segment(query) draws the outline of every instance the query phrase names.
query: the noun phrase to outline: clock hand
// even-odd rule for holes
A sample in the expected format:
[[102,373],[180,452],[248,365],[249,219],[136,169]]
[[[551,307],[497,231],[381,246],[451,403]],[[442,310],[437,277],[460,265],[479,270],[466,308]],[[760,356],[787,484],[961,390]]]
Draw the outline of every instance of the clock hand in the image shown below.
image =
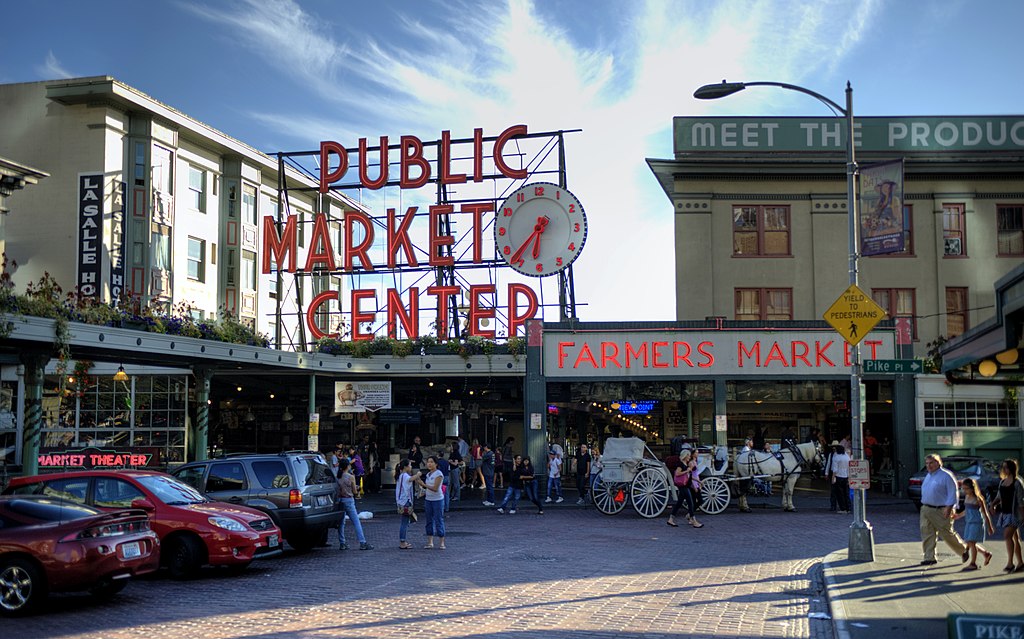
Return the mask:
[[510,263],[515,263],[522,262],[522,256],[530,245],[537,238],[539,238],[539,232],[535,230],[516,251],[511,258]]
[[535,261],[538,257],[540,252],[540,242],[541,236],[545,228],[549,221],[549,217],[546,216],[542,217],[538,217],[538,222],[534,229],[535,240],[534,241],[532,253],[532,257]]

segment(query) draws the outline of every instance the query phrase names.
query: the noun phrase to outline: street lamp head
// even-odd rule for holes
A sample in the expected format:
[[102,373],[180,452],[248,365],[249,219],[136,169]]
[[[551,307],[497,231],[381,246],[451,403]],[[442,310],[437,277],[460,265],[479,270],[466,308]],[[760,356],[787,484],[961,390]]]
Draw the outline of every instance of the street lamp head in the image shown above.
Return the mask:
[[702,86],[695,91],[693,95],[698,99],[716,99],[728,96],[738,92],[746,88],[746,84],[741,82],[736,82],[730,83],[724,80],[718,84],[710,84]]

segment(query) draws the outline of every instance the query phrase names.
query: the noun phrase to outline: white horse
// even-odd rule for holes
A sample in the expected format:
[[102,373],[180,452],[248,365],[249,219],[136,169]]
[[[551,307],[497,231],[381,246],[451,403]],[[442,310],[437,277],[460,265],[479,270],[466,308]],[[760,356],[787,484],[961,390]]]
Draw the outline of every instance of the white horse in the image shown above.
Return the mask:
[[[740,479],[758,477],[774,482],[779,481],[783,482],[783,491],[782,506],[785,511],[792,512],[796,510],[793,504],[793,493],[796,482],[801,473],[801,461],[809,463],[821,462],[823,456],[815,443],[803,443],[795,445],[804,459],[800,461],[790,449],[781,449],[778,454],[759,451],[751,451],[738,454],[734,462],[735,473]],[[741,512],[750,512],[744,487],[745,482],[741,482],[739,505]]]

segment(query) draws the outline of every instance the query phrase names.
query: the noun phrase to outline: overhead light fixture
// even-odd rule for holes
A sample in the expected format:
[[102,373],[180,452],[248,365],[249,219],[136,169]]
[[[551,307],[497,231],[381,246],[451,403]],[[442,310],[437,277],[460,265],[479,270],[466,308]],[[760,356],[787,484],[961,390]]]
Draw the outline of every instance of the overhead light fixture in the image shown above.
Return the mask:
[[986,377],[992,377],[998,372],[998,365],[995,361],[988,359],[981,361],[978,365],[978,371],[981,376]]
[[429,387],[433,387],[434,386],[434,382],[432,381],[428,381],[428,385]]
[[116,381],[123,382],[128,381],[129,377],[125,371],[123,365],[119,365],[119,367],[117,371],[113,377],[113,380]]
[[1017,348],[1013,348],[997,354],[995,357],[998,363],[1005,365],[1011,365],[1017,363],[1019,354]]
[[284,412],[281,417],[281,421],[288,422],[293,420],[293,416],[290,412],[288,407],[286,407]]
[[236,389],[237,392],[241,392],[242,391],[242,387],[241,386],[237,386]]
[[450,388],[446,388],[446,393],[449,394],[451,393],[451,389]]
[[274,399],[275,398],[275,394],[274,393],[270,393],[269,397],[270,399]]

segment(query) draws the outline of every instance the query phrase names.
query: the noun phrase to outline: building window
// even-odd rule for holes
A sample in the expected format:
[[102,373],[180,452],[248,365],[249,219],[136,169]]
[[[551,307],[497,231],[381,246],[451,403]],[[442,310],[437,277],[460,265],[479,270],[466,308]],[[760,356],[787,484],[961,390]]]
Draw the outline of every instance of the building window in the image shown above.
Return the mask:
[[951,338],[961,334],[967,330],[968,326],[968,289],[965,287],[946,287],[945,292],[946,314],[946,337]]
[[892,289],[872,289],[872,297],[885,311],[890,318],[907,317],[911,322],[913,339],[917,340],[916,307],[916,298],[915,289],[904,289],[894,288]]
[[202,169],[189,165],[189,204],[191,208],[198,211],[205,212],[205,184],[206,178],[205,173]]
[[949,402],[924,402],[924,428],[954,429],[969,428],[1018,428],[1018,417],[1016,403],[1000,402]]
[[255,187],[249,186],[243,186],[242,199],[242,216],[243,222],[252,225],[257,225],[257,195]]
[[1024,255],[1024,205],[997,205],[997,244],[997,255],[1004,256],[1019,256]]
[[205,240],[189,237],[188,240],[188,278],[194,280],[202,282],[205,281]]
[[142,142],[136,142],[135,145],[134,183],[137,186],[145,186],[146,166],[146,144]]
[[241,270],[241,286],[246,289],[251,290],[256,290],[256,253],[249,251],[242,251]]
[[754,255],[759,256],[786,256],[790,254],[789,213],[789,206],[733,206],[733,234],[734,256]]
[[965,205],[961,204],[943,204],[943,223],[944,257],[957,257],[966,256],[966,228]]
[[735,320],[792,320],[792,289],[773,289],[761,288],[747,289],[741,288],[735,290]]

